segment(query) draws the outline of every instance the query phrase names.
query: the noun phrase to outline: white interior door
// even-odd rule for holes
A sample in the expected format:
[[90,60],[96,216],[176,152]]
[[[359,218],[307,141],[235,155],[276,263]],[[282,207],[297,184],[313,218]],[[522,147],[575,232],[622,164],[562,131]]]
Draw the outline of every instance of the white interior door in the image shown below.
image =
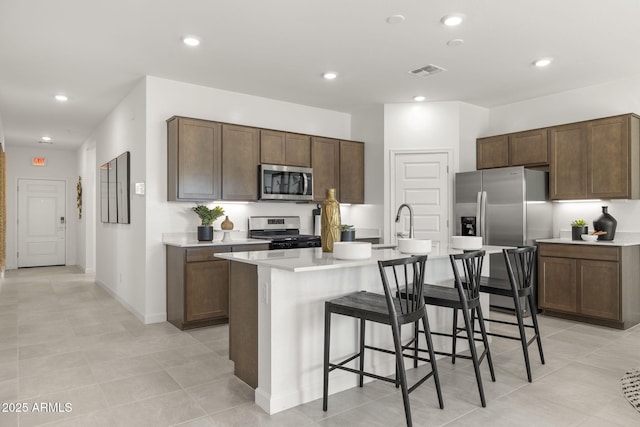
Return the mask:
[[434,249],[447,244],[449,237],[449,231],[448,222],[450,213],[448,172],[449,168],[449,152],[394,152],[392,160],[393,170],[391,175],[393,180],[392,184],[390,226],[392,242],[396,242],[398,231],[408,236],[410,225],[408,209],[403,209],[399,224],[394,222],[398,207],[403,203],[409,204],[414,212],[414,237],[418,239],[431,239]]
[[18,267],[26,267],[60,265],[65,265],[66,261],[65,253],[66,249],[65,239],[66,229],[65,194],[65,182],[54,180],[42,180],[18,179]]

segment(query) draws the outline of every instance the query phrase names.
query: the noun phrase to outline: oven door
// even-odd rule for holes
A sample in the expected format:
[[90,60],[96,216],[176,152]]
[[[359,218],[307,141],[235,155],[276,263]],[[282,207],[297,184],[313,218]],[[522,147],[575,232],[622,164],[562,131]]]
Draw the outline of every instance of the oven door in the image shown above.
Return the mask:
[[260,200],[270,200],[293,201],[313,200],[313,176],[311,168],[306,168],[287,166],[262,164],[260,167]]

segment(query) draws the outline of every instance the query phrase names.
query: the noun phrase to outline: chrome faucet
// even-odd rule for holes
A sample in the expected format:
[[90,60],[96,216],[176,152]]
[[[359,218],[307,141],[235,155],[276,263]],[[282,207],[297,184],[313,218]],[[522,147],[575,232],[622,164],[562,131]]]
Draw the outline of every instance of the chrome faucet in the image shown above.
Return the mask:
[[409,229],[409,238],[412,239],[414,238],[414,215],[412,207],[408,204],[404,203],[399,206],[396,217],[395,222],[398,223],[400,219],[400,214],[403,207],[404,207],[408,208],[409,212],[409,218],[410,222]]

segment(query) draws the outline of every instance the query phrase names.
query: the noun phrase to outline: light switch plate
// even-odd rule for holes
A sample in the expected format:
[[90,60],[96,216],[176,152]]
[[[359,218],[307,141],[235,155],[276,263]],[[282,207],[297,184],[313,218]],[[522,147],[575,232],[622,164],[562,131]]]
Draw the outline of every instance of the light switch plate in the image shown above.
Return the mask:
[[145,183],[143,182],[141,183],[135,183],[135,194],[142,195],[146,194],[145,193]]

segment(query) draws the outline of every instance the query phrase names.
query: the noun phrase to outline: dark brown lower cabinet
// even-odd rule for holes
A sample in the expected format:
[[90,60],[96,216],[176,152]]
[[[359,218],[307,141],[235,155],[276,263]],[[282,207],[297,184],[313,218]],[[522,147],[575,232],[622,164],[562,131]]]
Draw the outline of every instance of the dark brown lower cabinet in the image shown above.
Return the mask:
[[640,284],[637,279],[640,275],[640,246],[615,246],[539,243],[539,306],[544,313],[597,324],[625,329],[640,322]]
[[229,322],[229,261],[214,257],[216,253],[256,250],[268,250],[268,244],[257,245],[235,245],[213,246],[194,248],[188,248],[166,245],[166,254],[167,314],[167,320],[181,330]]

